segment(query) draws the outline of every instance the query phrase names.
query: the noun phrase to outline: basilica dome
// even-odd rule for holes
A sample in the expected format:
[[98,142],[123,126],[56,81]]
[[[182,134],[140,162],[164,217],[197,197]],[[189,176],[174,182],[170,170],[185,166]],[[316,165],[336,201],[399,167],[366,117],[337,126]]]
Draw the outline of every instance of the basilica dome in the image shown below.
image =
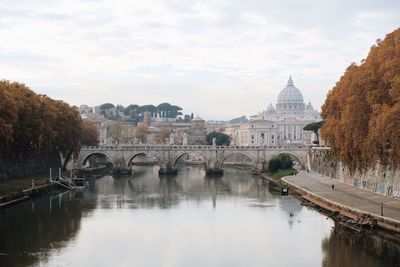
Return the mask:
[[278,114],[295,114],[299,115],[304,113],[305,107],[303,96],[299,89],[295,87],[293,82],[291,76],[290,76],[286,87],[282,89],[278,97],[278,100],[276,106],[276,110]]
[[286,87],[281,90],[278,97],[278,103],[304,103],[303,96],[299,89],[295,87],[291,77],[290,76]]

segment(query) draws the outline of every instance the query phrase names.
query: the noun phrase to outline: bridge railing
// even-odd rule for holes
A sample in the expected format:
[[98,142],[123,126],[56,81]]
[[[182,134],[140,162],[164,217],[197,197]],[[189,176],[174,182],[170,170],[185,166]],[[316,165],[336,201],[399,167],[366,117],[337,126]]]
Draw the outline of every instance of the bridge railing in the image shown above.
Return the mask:
[[82,149],[85,150],[167,150],[165,149],[172,150],[197,150],[208,149],[212,150],[216,149],[221,150],[233,150],[231,149],[244,150],[272,149],[277,150],[292,150],[307,149],[307,146],[290,147],[286,146],[222,146],[200,145],[152,145],[144,144],[142,145],[116,145],[94,146],[83,146]]

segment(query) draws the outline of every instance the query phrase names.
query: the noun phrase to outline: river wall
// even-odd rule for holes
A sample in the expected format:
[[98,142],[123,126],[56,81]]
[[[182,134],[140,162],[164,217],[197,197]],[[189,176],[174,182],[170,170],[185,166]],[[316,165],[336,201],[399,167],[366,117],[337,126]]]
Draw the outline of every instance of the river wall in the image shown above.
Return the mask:
[[400,170],[385,170],[381,167],[376,167],[375,170],[370,170],[364,174],[356,173],[351,175],[349,171],[341,162],[334,160],[330,149],[325,147],[314,148],[309,150],[308,158],[309,168],[313,171],[330,178],[335,179],[346,184],[390,197],[400,198]]
[[49,169],[52,168],[54,174],[57,173],[57,169],[61,166],[61,160],[58,152],[40,153],[25,152],[22,153],[11,155],[7,158],[0,158],[0,181],[3,180],[13,179],[27,177],[31,177],[41,175],[49,175]]

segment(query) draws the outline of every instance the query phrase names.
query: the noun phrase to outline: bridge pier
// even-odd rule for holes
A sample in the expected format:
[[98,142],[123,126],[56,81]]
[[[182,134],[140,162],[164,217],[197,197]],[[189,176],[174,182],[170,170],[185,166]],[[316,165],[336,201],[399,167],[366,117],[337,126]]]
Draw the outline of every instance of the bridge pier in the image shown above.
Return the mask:
[[214,158],[211,158],[207,160],[206,169],[205,169],[207,177],[208,176],[223,176],[223,170],[221,167],[221,163],[220,165],[219,161]]
[[257,171],[261,172],[266,170],[268,165],[267,166],[267,162],[264,160],[262,161],[257,161],[255,165],[255,167],[256,171]]
[[176,175],[178,171],[176,170],[178,169],[174,168],[168,161],[168,163],[164,163],[160,165],[159,174],[160,175],[164,175],[162,176],[169,175]]

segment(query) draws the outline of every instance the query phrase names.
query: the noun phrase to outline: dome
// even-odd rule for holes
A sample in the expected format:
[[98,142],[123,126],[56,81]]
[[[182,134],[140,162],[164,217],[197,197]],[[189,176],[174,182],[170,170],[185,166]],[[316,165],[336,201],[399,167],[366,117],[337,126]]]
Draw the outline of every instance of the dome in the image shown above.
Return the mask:
[[203,120],[200,116],[199,118],[199,115],[196,115],[196,117],[190,121],[204,121],[204,118]]
[[277,112],[276,111],[271,102],[270,105],[268,107],[266,112],[269,114],[273,114]]
[[291,76],[290,76],[286,87],[281,90],[278,97],[278,103],[304,103],[303,96],[299,89],[294,86]]
[[313,111],[314,109],[311,103],[312,102],[309,102],[306,107],[306,111],[307,110]]

